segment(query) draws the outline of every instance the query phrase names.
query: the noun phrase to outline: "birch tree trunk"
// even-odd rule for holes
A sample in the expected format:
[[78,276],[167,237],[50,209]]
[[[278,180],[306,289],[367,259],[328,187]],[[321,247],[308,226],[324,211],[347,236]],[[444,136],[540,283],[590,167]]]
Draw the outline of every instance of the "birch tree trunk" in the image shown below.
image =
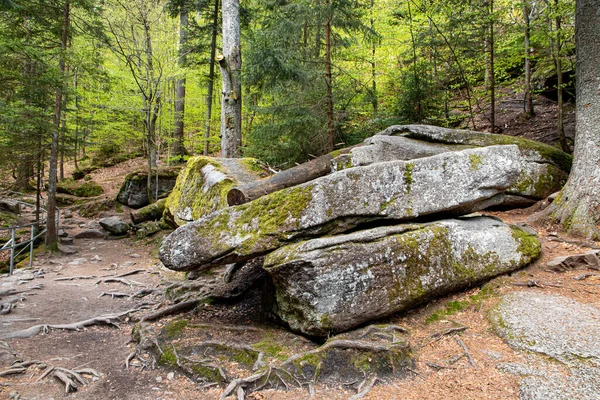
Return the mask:
[[600,44],[600,0],[576,0],[576,47],[577,51],[576,84],[577,99],[576,110],[577,115],[574,157],[574,163],[568,181],[558,197],[546,211],[552,221],[559,222],[565,231],[595,239],[600,239],[600,231],[597,225],[600,221],[600,169],[598,165],[600,161],[600,92],[599,88],[600,80]]
[[225,158],[236,158],[240,156],[241,138],[241,124],[242,120],[241,109],[242,104],[240,74],[241,70],[240,29],[239,0],[222,0],[222,26],[223,54],[217,57],[220,67],[222,78],[222,100],[221,123],[221,156]]

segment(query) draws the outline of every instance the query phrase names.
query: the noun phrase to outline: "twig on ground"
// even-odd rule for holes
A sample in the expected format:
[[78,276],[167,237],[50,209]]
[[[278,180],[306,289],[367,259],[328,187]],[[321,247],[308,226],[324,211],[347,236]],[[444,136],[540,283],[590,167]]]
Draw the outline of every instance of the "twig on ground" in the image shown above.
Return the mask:
[[[463,332],[469,328],[466,326],[459,326],[455,327],[452,327],[432,334],[423,339],[419,345],[420,348],[425,347],[442,339],[443,337],[452,335],[458,333]],[[425,340],[428,340],[425,344]]]
[[96,284],[97,285],[101,283],[120,283],[126,285],[130,287],[137,286],[146,286],[145,284],[131,280],[122,278],[110,277],[108,278],[104,278],[97,281]]
[[464,342],[459,338],[455,336],[455,339],[460,346],[463,350],[468,359],[470,365],[471,364],[476,370],[477,368],[476,364],[472,356]]

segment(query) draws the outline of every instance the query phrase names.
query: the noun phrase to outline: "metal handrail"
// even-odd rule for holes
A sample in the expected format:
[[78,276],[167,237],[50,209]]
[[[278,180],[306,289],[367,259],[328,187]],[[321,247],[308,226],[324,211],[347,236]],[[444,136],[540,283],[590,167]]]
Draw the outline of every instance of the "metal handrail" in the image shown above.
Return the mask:
[[[14,262],[16,257],[22,253],[29,246],[29,266],[32,267],[33,259],[33,247],[36,240],[47,232],[47,227],[36,235],[35,231],[38,226],[47,222],[44,217],[44,214],[48,211],[44,208],[40,206],[40,211],[42,211],[42,218],[38,223],[34,223],[16,226],[7,227],[7,228],[0,227],[0,230],[11,230],[11,238],[0,249],[0,251],[9,250],[9,248],[11,253],[10,258],[10,265],[9,274],[12,275],[14,270]],[[16,230],[25,228],[30,228],[30,238],[22,242],[16,243]],[[56,211],[56,229],[59,230],[60,216],[60,210],[57,206]],[[19,204],[31,207],[35,207],[37,205],[18,200],[12,200]],[[23,248],[19,252],[15,254],[16,249],[21,247]],[[13,192],[24,196],[22,193]]]

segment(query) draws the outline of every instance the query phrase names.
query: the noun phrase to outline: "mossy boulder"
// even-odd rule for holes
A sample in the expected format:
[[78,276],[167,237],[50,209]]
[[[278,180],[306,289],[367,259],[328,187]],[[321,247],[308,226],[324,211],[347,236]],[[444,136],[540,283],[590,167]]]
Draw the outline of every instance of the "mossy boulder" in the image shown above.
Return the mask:
[[451,129],[426,125],[395,125],[366,140],[363,146],[354,148],[347,154],[342,155],[333,160],[331,169],[336,170],[371,164],[377,162],[395,160],[410,160],[468,148],[513,144],[518,145],[522,159],[522,172],[515,184],[506,191],[510,196],[504,204],[509,207],[528,206],[534,202],[545,198],[560,189],[568,177],[572,161],[572,157],[555,147],[534,141],[517,137],[464,130]]
[[165,220],[174,228],[199,219],[217,210],[228,207],[227,200],[227,194],[233,186],[248,183],[259,180],[264,171],[254,159],[247,158],[237,159],[224,159],[201,156],[189,159],[186,166],[180,174],[173,190],[167,199],[165,206]]
[[344,235],[315,239],[283,247],[266,257],[264,267],[271,277],[276,289],[276,313],[292,329],[312,336],[327,336],[397,312],[403,311],[437,297],[469,287],[498,275],[523,267],[540,255],[541,245],[536,237],[515,226],[509,226],[494,218],[475,217],[462,219],[443,220],[431,223],[381,227]]
[[57,193],[67,194],[72,195],[79,197],[95,197],[101,195],[104,191],[100,185],[93,181],[87,181],[83,183],[70,179],[66,179],[57,183]]
[[127,175],[118,193],[116,200],[120,203],[135,209],[143,207],[150,204],[150,197],[159,199],[165,198],[170,194],[174,187],[181,167],[165,167],[158,169],[158,180],[156,169],[152,170],[151,185],[148,189],[148,170],[135,171]]
[[[393,161],[340,171],[297,186],[266,195],[246,204],[221,210],[181,227],[166,238],[161,247],[160,257],[165,266],[174,270],[208,269],[213,266],[243,261],[265,254],[288,243],[329,233],[342,232],[367,222],[409,220],[422,216],[440,213],[466,214],[502,201],[501,193],[515,182],[521,170],[519,152],[517,146],[494,146],[442,154],[409,162]],[[476,167],[472,166],[473,156],[480,161]]]

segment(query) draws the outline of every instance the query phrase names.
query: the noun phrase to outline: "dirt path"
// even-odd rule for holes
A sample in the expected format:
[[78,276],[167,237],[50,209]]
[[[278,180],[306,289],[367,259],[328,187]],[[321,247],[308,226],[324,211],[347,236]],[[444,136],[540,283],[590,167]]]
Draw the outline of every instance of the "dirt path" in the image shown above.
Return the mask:
[[[155,369],[145,369],[135,360],[127,370],[124,362],[135,346],[131,341],[135,321],[160,304],[161,297],[149,296],[142,298],[113,297],[109,294],[133,294],[143,288],[164,288],[168,282],[183,280],[183,274],[165,270],[156,258],[160,237],[147,240],[75,240],[76,255],[44,254],[37,256],[32,270],[20,270],[12,277],[0,277],[0,291],[11,289],[25,292],[13,295],[21,299],[11,313],[0,316],[0,337],[10,336],[16,332],[38,324],[66,324],[143,307],[116,326],[101,325],[70,331],[52,329],[29,338],[0,340],[0,373],[8,369],[16,361],[42,361],[44,365],[28,367],[26,373],[0,377],[0,399],[181,399],[217,399],[224,388],[195,383],[181,373],[157,365]],[[537,291],[548,294],[559,294],[587,304],[598,305],[600,283],[594,276],[583,280],[573,279],[587,271],[549,272],[544,268],[548,260],[560,255],[582,253],[590,249],[579,244],[558,241],[554,232],[542,229],[543,257],[534,264],[509,276],[499,277],[485,286],[432,302],[417,310],[384,321],[407,327],[411,333],[411,344],[418,347],[416,367],[407,378],[378,383],[364,399],[517,399],[519,377],[502,372],[498,367],[505,363],[522,362],[524,357],[511,348],[493,332],[487,318],[487,312],[496,305],[501,295],[514,291]],[[211,328],[209,334],[218,339],[227,336],[218,326],[256,323],[253,310],[242,304],[216,305],[205,304],[192,317]],[[102,374],[96,378],[86,376],[87,384],[74,393],[65,394],[65,386],[52,376],[38,381],[47,365],[69,369],[91,368]],[[308,391],[295,389],[286,392],[270,390],[249,394],[248,399],[298,400],[310,397]],[[348,387],[330,387],[316,385],[314,399],[346,399],[357,393]],[[467,359],[456,335],[444,335],[433,341],[434,334],[445,331],[456,324],[467,326],[460,338],[472,356],[476,368]],[[524,222],[532,211],[520,210],[493,214],[510,223]],[[77,230],[79,225],[94,226],[96,222],[75,216],[71,229]],[[104,283],[98,281],[135,271],[121,282]],[[115,187],[113,180],[122,178],[122,174],[105,180]],[[533,287],[519,286],[530,281],[537,282]],[[281,329],[272,324],[261,329]],[[157,322],[159,327],[170,320]]]

